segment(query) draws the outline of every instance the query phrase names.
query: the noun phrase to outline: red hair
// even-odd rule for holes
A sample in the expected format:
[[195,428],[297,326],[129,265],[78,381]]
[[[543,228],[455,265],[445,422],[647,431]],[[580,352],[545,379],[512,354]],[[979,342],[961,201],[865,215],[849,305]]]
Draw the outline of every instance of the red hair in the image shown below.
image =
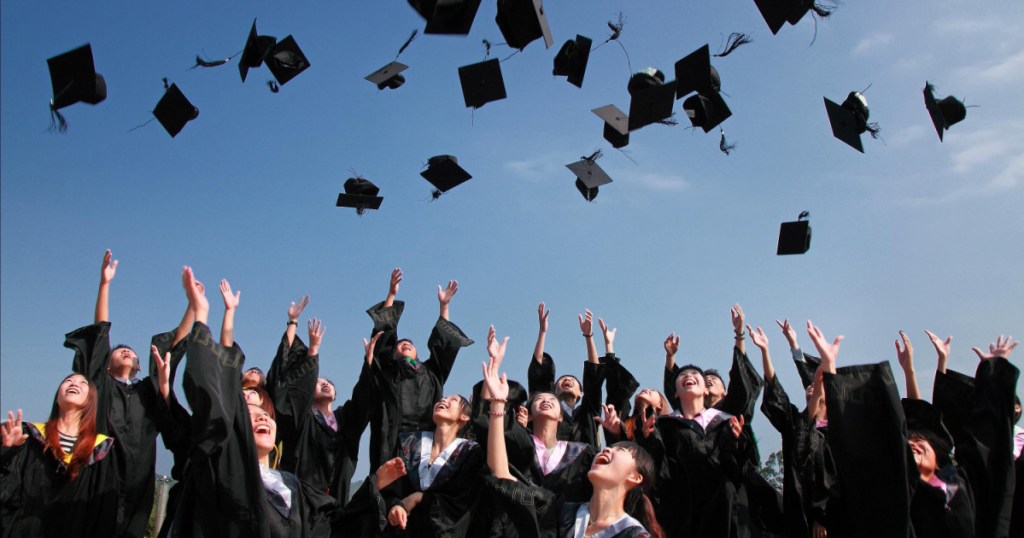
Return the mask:
[[[67,465],[67,472],[71,479],[76,479],[82,467],[88,464],[94,448],[97,435],[96,428],[96,417],[98,397],[96,387],[86,378],[86,382],[89,386],[86,403],[79,424],[79,433],[72,451],[70,461]],[[66,455],[61,446],[58,425],[60,414],[58,403],[58,397],[61,390],[59,386],[54,398],[49,418],[45,425],[45,443],[44,452],[49,452],[58,460],[63,462]],[[62,380],[61,385],[71,377],[78,374],[71,374]]]

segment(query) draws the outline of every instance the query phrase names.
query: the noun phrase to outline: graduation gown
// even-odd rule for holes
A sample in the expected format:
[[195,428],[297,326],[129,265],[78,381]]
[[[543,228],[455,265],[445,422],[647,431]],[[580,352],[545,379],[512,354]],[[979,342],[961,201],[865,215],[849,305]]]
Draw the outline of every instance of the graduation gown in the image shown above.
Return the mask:
[[183,385],[188,402],[193,411],[189,459],[179,504],[165,522],[165,532],[172,537],[227,537],[294,538],[330,535],[330,511],[338,508],[333,499],[285,473],[285,482],[292,491],[292,506],[287,516],[277,509],[271,491],[266,489],[261,476],[248,409],[241,392],[240,375],[244,357],[239,348],[226,349],[215,341],[206,325],[196,322],[187,340],[187,357]]
[[115,380],[107,371],[110,352],[109,334],[110,322],[100,322],[80,328],[67,334],[63,346],[75,350],[72,369],[86,376],[98,390],[98,408],[105,412],[97,417],[97,429],[107,433],[118,440],[113,446],[117,468],[122,482],[119,515],[121,523],[116,536],[140,538],[145,535],[153,503],[155,486],[156,442],[159,433],[173,428],[168,406],[160,395],[154,365],[151,365],[151,375],[134,383],[128,384]]
[[[622,369],[618,363],[610,365],[606,355],[606,362],[595,363],[584,361],[582,395],[580,404],[570,411],[565,403],[560,402],[563,419],[559,424],[557,434],[558,440],[587,443],[597,447],[598,443],[596,422],[593,417],[601,415],[601,398],[606,368],[615,368],[617,373]],[[552,357],[544,352],[541,364],[531,358],[528,369],[528,387],[531,395],[540,392],[555,393],[556,370]],[[621,395],[616,395],[617,400],[621,400]],[[620,373],[620,380],[624,378]]]
[[366,422],[366,402],[372,395],[362,390],[370,386],[364,379],[357,382],[350,400],[332,411],[338,430],[331,429],[321,414],[312,407],[319,371],[319,355],[308,356],[308,347],[296,336],[291,346],[287,346],[287,336],[283,336],[267,376],[277,416],[278,440],[283,447],[279,468],[296,475],[315,489],[327,493],[343,504],[348,498],[351,481],[358,458],[359,441]]
[[45,451],[45,424],[23,423],[23,431],[30,436],[21,446],[9,448],[0,447],[0,535],[4,538],[53,537],[65,538],[69,536],[105,538],[118,533],[119,482],[115,459],[112,454],[113,439],[98,433],[89,463],[81,467],[78,476],[73,480],[69,478],[65,461],[55,459],[51,453]]
[[460,538],[468,536],[474,510],[480,497],[481,488],[480,475],[486,464],[486,455],[479,444],[465,439],[450,451],[442,451],[432,467],[428,462],[433,438],[431,432],[412,432],[401,436],[400,455],[405,462],[407,474],[381,492],[385,500],[386,511],[384,516],[405,497],[417,491],[423,492],[422,500],[408,515],[407,525],[405,530],[390,525],[386,534],[390,536],[428,536],[440,538]]
[[427,342],[429,357],[425,362],[416,359],[411,362],[394,356],[397,343],[397,327],[404,308],[404,301],[395,301],[393,306],[385,308],[382,301],[366,311],[373,321],[372,334],[383,332],[378,341],[372,366],[363,365],[369,372],[359,374],[361,379],[373,379],[373,384],[369,392],[376,395],[367,413],[371,427],[370,448],[370,468],[375,469],[397,453],[399,434],[405,432],[430,431],[434,428],[432,416],[433,406],[444,396],[443,387],[451,371],[460,349],[474,343],[454,323],[439,317]]

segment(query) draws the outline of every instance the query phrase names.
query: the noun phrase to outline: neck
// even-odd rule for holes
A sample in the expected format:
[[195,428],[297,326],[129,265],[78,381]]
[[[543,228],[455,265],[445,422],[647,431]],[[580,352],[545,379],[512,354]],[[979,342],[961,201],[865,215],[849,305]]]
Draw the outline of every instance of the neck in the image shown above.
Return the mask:
[[578,399],[573,393],[567,392],[559,395],[559,399],[563,402],[569,405],[570,407],[575,408]]
[[683,416],[687,418],[692,418],[696,416],[700,413],[705,410],[704,401],[702,396],[684,396],[679,398],[680,404],[680,411]]
[[921,470],[919,466],[919,471],[921,480],[925,482],[929,482],[935,475],[934,470],[927,470],[929,471]]
[[333,413],[333,408],[332,401],[325,398],[323,399],[319,399],[314,401],[314,406],[322,415],[326,416]]
[[557,432],[558,422],[546,417],[535,417],[533,420],[533,435],[542,441],[547,448],[551,448],[557,445]]
[[259,463],[261,466],[265,467],[270,468],[269,456],[269,452],[267,453],[262,453],[258,455]]
[[109,374],[115,378],[122,379],[131,379],[132,367],[128,367],[123,369],[112,368],[108,369]]
[[433,447],[436,451],[438,453],[453,442],[457,437],[458,429],[458,425],[450,422],[444,422],[435,426],[433,438]]
[[624,504],[626,493],[622,485],[609,488],[595,488],[588,506],[590,517],[591,524],[606,526],[617,520],[625,513]]
[[62,412],[57,420],[57,427],[59,432],[72,437],[77,437],[80,433],[81,420],[82,414],[82,410],[72,410],[70,411]]
[[712,407],[718,404],[724,397],[725,396],[715,396],[713,395],[709,397],[710,404]]

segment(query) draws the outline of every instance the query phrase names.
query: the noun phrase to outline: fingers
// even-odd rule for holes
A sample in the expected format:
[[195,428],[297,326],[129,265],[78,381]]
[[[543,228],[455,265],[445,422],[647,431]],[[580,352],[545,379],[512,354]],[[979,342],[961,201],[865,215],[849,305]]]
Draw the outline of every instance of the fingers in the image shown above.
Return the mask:
[[899,334],[904,344],[905,349],[909,352],[912,352],[912,345],[908,337],[905,332],[901,330]]
[[973,351],[977,354],[978,358],[982,360],[986,359],[986,355],[982,352],[982,350],[976,347],[972,347],[972,351]]

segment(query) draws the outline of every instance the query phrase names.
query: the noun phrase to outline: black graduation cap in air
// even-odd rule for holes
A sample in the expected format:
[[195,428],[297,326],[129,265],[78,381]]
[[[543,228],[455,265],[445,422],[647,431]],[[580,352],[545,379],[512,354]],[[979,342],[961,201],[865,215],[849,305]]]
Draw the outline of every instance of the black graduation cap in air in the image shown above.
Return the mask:
[[940,100],[936,100],[934,93],[935,89],[933,85],[927,82],[923,91],[925,104],[939,138],[943,141],[944,131],[949,129],[953,125],[965,119],[966,115],[966,107],[963,102],[952,96],[948,96]]
[[604,129],[603,133],[604,139],[611,143],[614,148],[618,149],[626,146],[629,142],[628,116],[614,105],[610,104],[591,110],[604,121]]
[[554,58],[553,75],[558,76],[566,76],[569,83],[581,88],[587,67],[592,44],[592,40],[582,35],[577,35],[575,40],[567,40]]
[[627,88],[631,96],[630,109],[628,119],[628,130],[631,132],[650,124],[662,121],[671,117],[676,93],[676,81],[665,82],[664,73],[654,68],[647,68],[631,76]]
[[60,122],[60,131],[66,131],[67,123],[57,110],[79,102],[83,102],[94,105],[104,101],[107,95],[107,90],[105,80],[102,75],[96,73],[90,43],[51,58],[47,60],[53,91],[53,97],[50,103],[51,115],[51,122],[55,118]]
[[868,123],[869,111],[866,99],[861,92],[850,92],[843,104],[839,105],[824,97],[824,102],[834,137],[849,145],[863,154],[864,151],[860,136],[865,132],[870,132],[871,136],[877,138],[879,129],[876,123]]
[[419,174],[435,187],[433,197],[435,198],[472,178],[472,176],[458,165],[458,161],[456,157],[451,155],[438,155],[428,159],[428,168]]
[[396,89],[404,84],[405,78],[401,73],[406,70],[408,66],[397,61],[393,61],[364,78],[375,84],[380,91],[386,88]]
[[676,99],[680,99],[695,91],[702,95],[707,96],[719,93],[721,87],[721,83],[718,71],[710,64],[710,47],[706,44],[675,63],[676,89]]
[[806,252],[810,247],[811,235],[811,229],[808,221],[803,219],[809,217],[809,212],[805,211],[800,213],[797,221],[789,222],[785,222],[781,224],[777,251],[777,255],[802,254]]
[[814,0],[753,0],[772,33],[776,35],[787,21],[792,25],[796,25],[809,11],[813,10],[816,16],[824,18],[830,16],[835,7],[828,7],[818,3]]
[[731,116],[731,112],[720,93],[715,92],[707,96],[700,94],[692,95],[684,101],[683,108],[690,120],[692,126],[702,128],[705,133],[709,132]]
[[600,149],[591,155],[583,157],[578,161],[565,166],[577,177],[575,184],[577,189],[588,202],[593,200],[598,194],[600,186],[613,182],[609,175],[595,162],[601,155]]
[[346,179],[344,186],[344,193],[339,193],[336,205],[338,207],[347,207],[356,209],[357,214],[361,215],[368,209],[378,210],[384,198],[379,195],[379,188],[373,183],[366,178],[358,177]]
[[311,65],[291,35],[289,35],[277,43],[266,58],[267,67],[272,73],[279,84],[283,85],[297,76]]
[[478,108],[489,102],[505,99],[507,96],[501,71],[499,59],[493,58],[479,63],[462,66],[458,70],[466,107]]
[[171,84],[157,104],[153,111],[154,115],[172,138],[176,136],[188,122],[198,117],[199,111],[185,96],[175,84]]
[[408,0],[408,2],[427,22],[424,33],[432,34],[467,35],[471,28],[480,4],[482,0]]
[[273,49],[277,42],[276,37],[258,35],[256,27],[256,19],[254,19],[239,63],[239,69],[242,81],[245,82],[249,68],[259,68]]
[[550,48],[553,43],[553,39],[543,6],[542,0],[498,0],[496,22],[508,46],[522,50],[531,42],[542,37],[546,48]]

